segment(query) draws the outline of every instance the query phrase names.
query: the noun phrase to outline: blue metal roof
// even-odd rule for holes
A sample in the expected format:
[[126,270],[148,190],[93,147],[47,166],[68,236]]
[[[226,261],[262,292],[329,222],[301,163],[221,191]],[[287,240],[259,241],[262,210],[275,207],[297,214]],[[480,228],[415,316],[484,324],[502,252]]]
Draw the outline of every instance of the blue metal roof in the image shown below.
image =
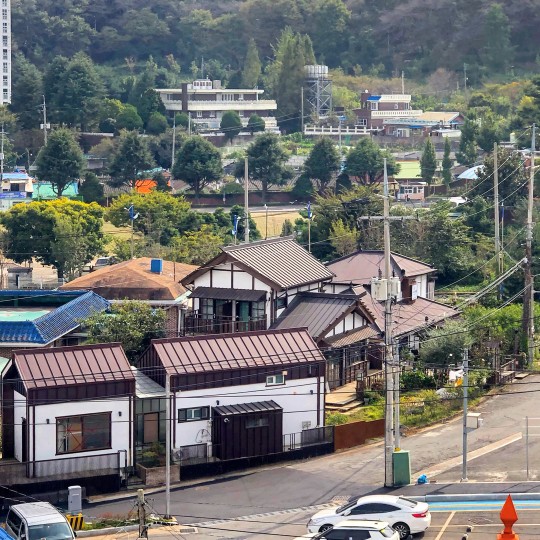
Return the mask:
[[366,100],[369,101],[379,101],[381,99],[381,95],[372,95]]
[[[94,313],[106,310],[110,306],[109,302],[100,296],[90,291],[83,294],[48,313],[36,319],[30,321],[8,322],[10,321],[0,322],[0,343],[30,343],[46,345],[80,326],[80,322]],[[55,294],[64,292],[73,294],[73,291],[19,291],[26,294],[31,293],[37,297],[41,293]],[[1,293],[12,293],[16,291],[1,291]]]

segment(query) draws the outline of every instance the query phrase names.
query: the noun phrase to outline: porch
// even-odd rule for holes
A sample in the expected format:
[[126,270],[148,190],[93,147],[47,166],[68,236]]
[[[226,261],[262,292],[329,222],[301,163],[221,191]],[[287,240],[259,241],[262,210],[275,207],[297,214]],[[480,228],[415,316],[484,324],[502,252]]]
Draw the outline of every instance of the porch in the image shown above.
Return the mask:
[[357,408],[363,405],[363,395],[360,394],[365,390],[377,387],[384,383],[384,372],[380,369],[368,369],[366,374],[340,387],[334,389],[326,394],[325,403],[327,411],[340,412],[347,412]]
[[186,314],[184,321],[184,335],[211,334],[225,334],[241,332],[266,330],[267,326],[267,317],[249,317],[246,321],[237,317],[203,313],[197,310]]

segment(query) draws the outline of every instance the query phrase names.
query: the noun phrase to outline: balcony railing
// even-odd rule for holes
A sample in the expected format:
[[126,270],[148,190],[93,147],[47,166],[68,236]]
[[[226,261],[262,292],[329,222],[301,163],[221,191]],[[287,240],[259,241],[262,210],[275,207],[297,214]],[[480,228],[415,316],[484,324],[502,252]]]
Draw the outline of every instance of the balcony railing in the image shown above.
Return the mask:
[[240,332],[265,330],[267,327],[267,317],[253,317],[246,321],[228,316],[221,316],[202,314],[198,311],[194,311],[186,314],[184,322],[184,332],[186,335],[201,334],[226,334]]

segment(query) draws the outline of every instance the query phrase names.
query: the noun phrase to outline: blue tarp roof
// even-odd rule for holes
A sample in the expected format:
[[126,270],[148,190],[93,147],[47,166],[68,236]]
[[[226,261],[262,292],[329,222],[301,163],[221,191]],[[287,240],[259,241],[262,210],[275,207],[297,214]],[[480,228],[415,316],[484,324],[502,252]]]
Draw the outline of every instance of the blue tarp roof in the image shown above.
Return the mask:
[[369,101],[379,101],[381,98],[381,96],[379,95],[372,95],[366,100]]
[[[110,306],[109,302],[100,296],[90,291],[85,293],[44,315],[36,319],[29,321],[10,322],[6,321],[0,322],[0,343],[22,343],[47,344],[75,329],[80,325],[80,321],[85,319],[94,313],[106,310]],[[27,296],[33,296],[46,295],[68,293],[72,295],[74,291],[19,291]],[[12,293],[16,291],[1,291],[1,293]],[[10,294],[0,294],[0,296],[7,296]]]

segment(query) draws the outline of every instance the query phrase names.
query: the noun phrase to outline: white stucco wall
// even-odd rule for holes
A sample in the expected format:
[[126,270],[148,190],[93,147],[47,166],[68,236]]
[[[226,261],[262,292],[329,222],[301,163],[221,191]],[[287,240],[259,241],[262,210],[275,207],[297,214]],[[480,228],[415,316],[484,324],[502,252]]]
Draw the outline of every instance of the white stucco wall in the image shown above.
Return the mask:
[[[45,405],[39,405],[35,407],[35,433],[36,439],[35,450],[36,454],[34,458],[36,461],[61,458],[91,456],[116,452],[122,450],[130,451],[130,428],[129,401],[127,397],[110,400],[80,401],[65,403],[60,403]],[[56,418],[106,412],[111,412],[111,449],[56,455]],[[28,444],[29,452],[29,457],[32,461],[33,441],[33,432],[31,424]],[[20,429],[15,436],[15,447],[22,445]],[[20,423],[20,415],[16,411],[16,417]],[[131,456],[128,455],[128,464],[131,464]]]
[[14,434],[15,438],[14,447],[15,458],[19,461],[23,461],[22,450],[22,419],[26,417],[27,413],[26,408],[26,397],[14,391],[14,421],[15,425]]
[[367,325],[368,321],[359,314],[354,312],[349,314],[328,333],[323,337],[330,337],[334,336],[339,335],[348,331],[361,328],[366,325]]
[[[273,400],[283,408],[283,435],[302,431],[302,423],[307,421],[311,422],[311,428],[324,425],[324,377],[320,383],[320,415],[317,419],[317,377],[309,378],[286,381],[285,385],[267,386],[263,383],[231,387],[211,388],[181,392],[176,392],[176,409],[192,408],[203,406],[216,407],[219,400],[219,405],[228,405]],[[211,422],[205,420],[199,421],[176,423],[176,431],[174,443],[174,449],[182,446],[211,442]]]

